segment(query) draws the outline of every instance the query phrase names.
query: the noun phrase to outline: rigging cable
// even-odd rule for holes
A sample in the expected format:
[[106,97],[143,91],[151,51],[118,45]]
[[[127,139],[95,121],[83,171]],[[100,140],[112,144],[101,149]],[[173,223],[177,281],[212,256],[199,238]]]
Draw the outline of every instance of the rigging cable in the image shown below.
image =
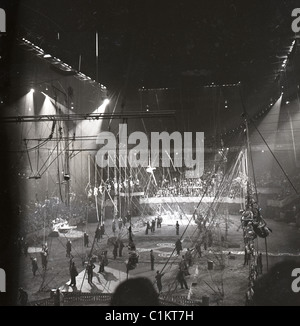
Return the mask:
[[287,174],[277,158],[273,152],[265,139],[257,127],[253,120],[254,119],[249,118],[249,119],[255,128],[256,130],[259,134],[265,144],[275,160],[283,173],[294,190],[297,195],[299,195],[298,191],[297,190]]

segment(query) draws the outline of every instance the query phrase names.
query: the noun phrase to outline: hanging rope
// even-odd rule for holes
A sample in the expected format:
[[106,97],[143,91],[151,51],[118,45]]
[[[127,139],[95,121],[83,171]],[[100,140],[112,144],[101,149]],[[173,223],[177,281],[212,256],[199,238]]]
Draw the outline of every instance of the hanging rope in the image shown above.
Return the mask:
[[254,119],[249,118],[251,122],[267,147],[273,157],[277,163],[279,167],[292,187],[297,195],[299,195],[298,191],[297,190],[287,174],[277,158],[270,147],[265,139],[257,127],[253,120]]
[[[226,189],[227,185],[232,183],[232,181],[234,177],[234,172],[236,168],[237,164],[237,159],[235,164],[231,170],[233,172],[229,172],[228,177],[224,174],[214,198],[214,199],[207,211],[207,213],[205,217],[205,219],[207,218],[209,213],[219,199],[220,197]],[[205,231],[204,236],[210,231],[213,225],[216,215],[214,215],[209,223],[209,224]],[[161,272],[164,270],[175,251],[175,249],[174,249],[171,254],[171,255],[166,263],[162,269]],[[169,295],[171,291],[171,287],[177,282],[177,279],[175,278],[168,292],[168,296]],[[194,213],[196,212],[202,201],[204,196],[202,196],[202,197],[199,203],[195,209]],[[210,184],[210,182],[208,182],[207,186],[203,195],[204,195],[205,195],[207,191]],[[191,238],[198,231],[197,227],[193,232]],[[194,250],[194,257],[197,253],[196,250],[195,252]],[[169,265],[171,266],[175,261],[175,260]],[[176,289],[176,286],[173,291],[173,293]],[[240,158],[240,153],[238,155]],[[184,232],[188,229],[186,227],[186,229]],[[211,177],[212,179],[212,174]]]
[[31,171],[32,174],[33,172],[33,170],[30,157],[29,154],[28,147],[27,146],[27,142],[28,141],[24,140],[26,148],[26,151],[30,167]]

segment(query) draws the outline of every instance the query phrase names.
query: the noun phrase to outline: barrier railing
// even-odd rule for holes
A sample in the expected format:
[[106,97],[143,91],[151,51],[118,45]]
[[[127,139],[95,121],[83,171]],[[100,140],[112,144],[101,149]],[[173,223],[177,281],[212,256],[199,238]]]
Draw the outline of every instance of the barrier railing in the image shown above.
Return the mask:
[[[69,293],[63,293],[63,305],[70,305],[78,303],[87,304],[97,303],[100,304],[109,305],[112,295],[113,294],[107,293],[93,293],[71,292]],[[196,300],[191,300],[184,296],[176,296],[160,295],[159,300],[161,306],[204,306],[203,302]],[[48,298],[32,301],[27,304],[30,306],[54,306],[54,298]]]
[[160,301],[163,302],[163,301],[165,302],[172,303],[172,305],[187,306],[202,306],[204,305],[202,301],[189,299],[188,300],[186,296],[176,296],[160,295]]

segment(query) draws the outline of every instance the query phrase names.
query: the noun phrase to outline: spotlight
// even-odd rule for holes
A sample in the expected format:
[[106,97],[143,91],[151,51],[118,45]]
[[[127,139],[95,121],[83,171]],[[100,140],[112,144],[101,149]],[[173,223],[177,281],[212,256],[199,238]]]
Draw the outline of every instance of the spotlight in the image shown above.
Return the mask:
[[110,102],[110,100],[109,99],[105,99],[101,105],[101,106],[98,107],[98,110],[103,111],[105,110],[107,106]]
[[35,91],[35,89],[31,88],[30,91],[32,93],[36,92]]
[[103,101],[103,105],[107,106],[110,102],[110,100],[109,99],[106,99]]

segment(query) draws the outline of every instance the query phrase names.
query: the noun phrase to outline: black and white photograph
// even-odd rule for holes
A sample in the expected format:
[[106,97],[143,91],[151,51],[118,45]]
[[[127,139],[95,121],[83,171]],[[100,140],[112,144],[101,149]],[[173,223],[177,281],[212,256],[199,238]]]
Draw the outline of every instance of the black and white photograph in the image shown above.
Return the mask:
[[[300,306],[300,2],[292,0],[59,0],[4,0],[0,5],[0,306],[56,307],[102,306],[101,321],[152,322],[169,320],[194,321],[200,319],[195,309],[220,307]],[[145,306],[146,312],[133,308]]]

